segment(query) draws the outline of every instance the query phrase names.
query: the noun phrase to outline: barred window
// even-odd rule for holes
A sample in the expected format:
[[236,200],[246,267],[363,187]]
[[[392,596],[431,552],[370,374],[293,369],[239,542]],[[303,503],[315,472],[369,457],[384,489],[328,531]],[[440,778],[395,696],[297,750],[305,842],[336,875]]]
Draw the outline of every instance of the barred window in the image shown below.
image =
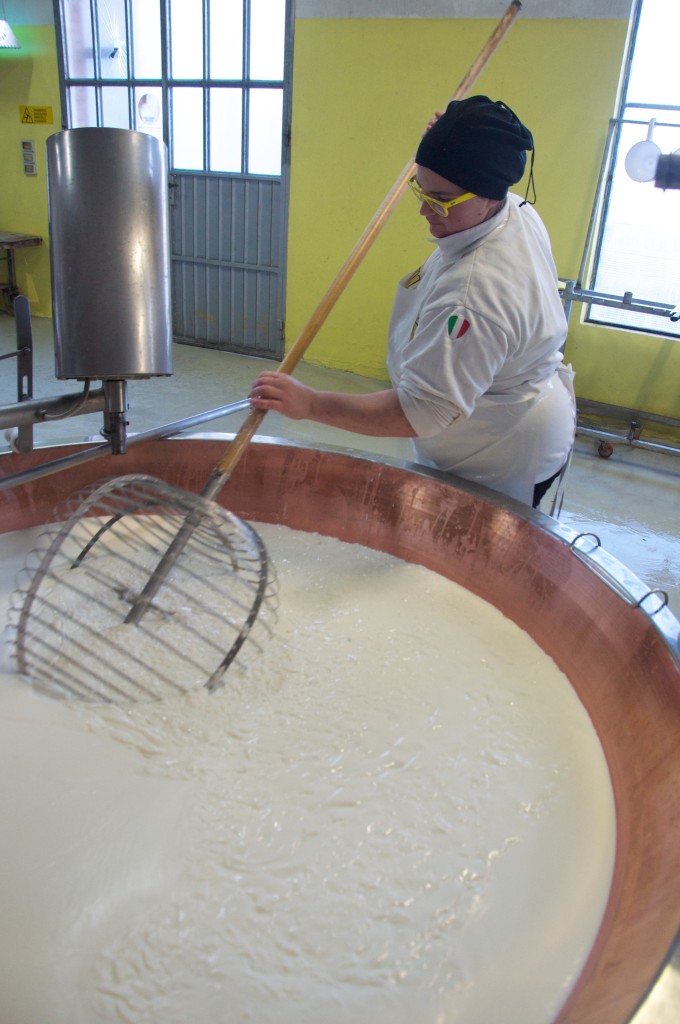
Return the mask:
[[[625,63],[619,113],[612,121],[602,177],[601,216],[593,253],[591,290],[614,296],[632,295],[633,300],[675,307],[680,305],[680,190],[655,186],[657,155],[676,154],[680,163],[680,67],[677,56],[677,41],[680,36],[680,4],[675,0],[636,0],[633,6],[629,47]],[[657,335],[680,337],[680,322],[665,316],[594,304],[587,307],[586,321]]]

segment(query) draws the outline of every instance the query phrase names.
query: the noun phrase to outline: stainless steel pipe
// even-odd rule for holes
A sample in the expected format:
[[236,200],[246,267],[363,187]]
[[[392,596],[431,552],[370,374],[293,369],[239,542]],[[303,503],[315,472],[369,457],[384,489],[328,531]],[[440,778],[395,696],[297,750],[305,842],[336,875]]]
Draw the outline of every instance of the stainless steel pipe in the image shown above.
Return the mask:
[[[0,492],[60,472],[73,466],[112,454],[110,443],[103,443],[92,447],[84,448],[73,451],[71,445],[69,454],[15,473],[0,477]],[[127,447],[149,441],[173,436],[218,418],[237,412],[244,411],[250,408],[250,400],[246,398],[241,400],[134,434],[127,437]],[[103,403],[102,391],[97,393]]]
[[0,429],[32,425],[49,420],[67,418],[74,414],[74,410],[77,405],[79,416],[103,411],[105,407],[105,397],[103,389],[96,389],[84,397],[82,393],[72,393],[46,398],[37,398],[5,406],[0,406]]

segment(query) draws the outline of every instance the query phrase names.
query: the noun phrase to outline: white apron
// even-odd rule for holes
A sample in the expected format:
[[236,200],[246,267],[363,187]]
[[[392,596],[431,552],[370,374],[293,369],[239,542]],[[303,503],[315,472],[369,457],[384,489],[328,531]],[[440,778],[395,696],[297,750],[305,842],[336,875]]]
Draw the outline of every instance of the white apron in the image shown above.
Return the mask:
[[435,437],[413,439],[417,461],[494,489],[532,505],[534,485],[548,479],[560,470],[568,458],[573,442],[576,418],[576,407],[571,366],[560,365],[553,376],[536,389],[535,383],[526,400],[507,404],[503,396],[485,395],[478,398],[472,418],[456,421]]

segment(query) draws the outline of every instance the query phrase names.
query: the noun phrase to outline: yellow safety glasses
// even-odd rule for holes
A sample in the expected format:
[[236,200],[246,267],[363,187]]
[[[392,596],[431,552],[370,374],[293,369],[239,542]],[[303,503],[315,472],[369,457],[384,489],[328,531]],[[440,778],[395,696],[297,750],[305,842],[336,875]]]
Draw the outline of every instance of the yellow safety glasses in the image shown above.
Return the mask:
[[475,197],[476,193],[467,192],[449,201],[441,201],[435,199],[423,192],[415,176],[414,176],[407,182],[413,193],[420,202],[424,202],[437,214],[443,217],[447,216],[450,209],[470,199]]

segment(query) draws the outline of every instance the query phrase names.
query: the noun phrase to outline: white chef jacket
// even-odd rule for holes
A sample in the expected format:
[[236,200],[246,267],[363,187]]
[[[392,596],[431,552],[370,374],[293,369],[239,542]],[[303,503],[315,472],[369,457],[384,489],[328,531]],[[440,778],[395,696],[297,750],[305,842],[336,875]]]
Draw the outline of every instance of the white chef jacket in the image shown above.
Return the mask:
[[549,478],[564,465],[574,440],[575,408],[571,368],[563,365],[561,349],[568,328],[558,289],[557,275],[546,230],[535,209],[511,194],[499,211],[485,223],[434,241],[437,247],[423,266],[399,281],[390,323],[387,368],[403,410],[417,435],[414,441],[417,461],[483,484],[531,504],[534,484]]

